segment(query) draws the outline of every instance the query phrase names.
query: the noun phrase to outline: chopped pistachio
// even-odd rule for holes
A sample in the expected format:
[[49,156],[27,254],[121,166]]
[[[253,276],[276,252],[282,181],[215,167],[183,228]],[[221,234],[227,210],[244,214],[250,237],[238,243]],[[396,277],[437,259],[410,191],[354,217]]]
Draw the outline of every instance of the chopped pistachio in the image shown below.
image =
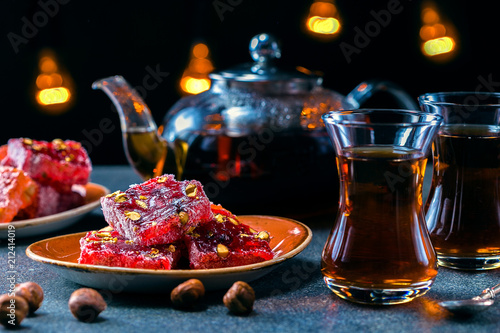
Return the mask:
[[189,214],[185,212],[181,211],[179,214],[179,220],[181,223],[181,224],[185,225],[187,223],[189,218]]
[[185,188],[185,192],[187,196],[193,198],[191,197],[196,197],[197,187],[197,186],[193,184],[190,184]]
[[255,237],[260,239],[263,240],[268,240],[269,238],[269,233],[268,233],[265,231],[261,231],[256,235],[255,236]]
[[217,247],[217,252],[218,256],[222,258],[226,258],[229,254],[229,250],[226,246],[222,244],[218,244]]
[[161,176],[163,177],[159,177],[157,180],[157,183],[163,183],[167,181],[165,180],[169,179],[165,176]]
[[143,201],[139,200],[135,200],[136,204],[141,207],[141,208],[146,209],[148,208],[147,204]]
[[121,191],[117,190],[119,191],[116,191],[105,196],[107,197],[110,198],[108,197],[112,197],[119,194]]
[[138,213],[134,211],[125,211],[125,215],[130,219],[134,221],[136,221],[140,219],[141,215]]

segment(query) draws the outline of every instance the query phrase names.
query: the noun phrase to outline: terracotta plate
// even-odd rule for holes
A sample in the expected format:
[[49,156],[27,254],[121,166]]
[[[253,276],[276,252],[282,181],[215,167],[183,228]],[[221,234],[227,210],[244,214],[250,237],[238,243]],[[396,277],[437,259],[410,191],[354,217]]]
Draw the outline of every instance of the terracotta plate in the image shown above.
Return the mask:
[[9,228],[9,224],[15,226],[15,238],[35,236],[52,232],[66,227],[75,223],[88,213],[100,205],[100,197],[109,193],[107,188],[97,184],[91,183],[86,184],[86,192],[85,205],[60,213],[38,218],[22,220],[8,223],[0,223],[0,239],[8,237]]
[[250,215],[248,216],[238,216],[241,222],[249,225],[256,230],[265,230],[269,232],[272,238],[270,244],[277,255],[274,259],[260,263],[236,267],[198,270],[160,270],[114,267],[78,264],[77,260],[80,254],[79,240],[86,233],[78,233],[46,239],[30,245],[26,251],[27,256],[34,260],[47,264],[59,274],[67,279],[85,286],[119,292],[123,291],[138,292],[168,292],[177,285],[191,278],[200,279],[208,290],[223,289],[228,288],[235,282],[239,280],[250,282],[267,274],[279,264],[295,256],[305,249],[312,239],[312,232],[307,226],[297,221],[279,217]]

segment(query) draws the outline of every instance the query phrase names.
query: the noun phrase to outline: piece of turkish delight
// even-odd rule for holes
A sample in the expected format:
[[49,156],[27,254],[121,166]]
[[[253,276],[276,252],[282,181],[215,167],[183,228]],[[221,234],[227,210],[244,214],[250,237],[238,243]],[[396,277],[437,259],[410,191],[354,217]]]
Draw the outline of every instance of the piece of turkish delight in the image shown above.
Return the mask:
[[8,145],[4,145],[0,146],[0,165],[7,166],[12,166],[12,163],[8,157]]
[[261,262],[274,258],[274,254],[269,245],[270,235],[265,231],[258,231],[238,221],[237,217],[220,206],[213,205],[212,209],[214,217],[211,221],[201,224],[196,227],[191,227],[185,235],[185,241],[188,253],[191,268],[196,269],[206,269],[239,266]]
[[90,160],[85,150],[80,143],[73,141],[56,139],[50,142],[33,140],[26,138],[17,138],[8,140],[8,147],[7,156],[8,160],[11,165],[28,173],[30,177],[42,185],[48,185],[53,187],[60,192],[70,192],[72,184],[87,184],[92,169]]
[[62,212],[84,205],[85,203],[86,190],[84,186],[80,185],[73,185],[70,192],[61,193],[58,205],[57,212]]
[[124,192],[118,191],[101,198],[101,204],[105,221],[125,238],[132,240],[137,244],[144,245],[168,244],[181,240],[184,234],[188,229],[212,218],[211,204],[204,192],[200,182],[192,180],[176,181],[173,175],[164,175],[149,180],[143,183],[132,186]]
[[181,256],[181,252],[174,244],[151,246],[144,246],[135,244],[134,242],[123,237],[110,227],[106,227],[98,231],[92,231],[87,233],[80,241],[81,253],[77,263],[84,264],[99,265],[117,267],[169,270],[175,268]]
[[[12,221],[19,211],[32,205],[35,201],[37,196],[38,188],[37,184],[23,171],[12,167],[4,166],[0,166],[0,222],[8,222]],[[27,211],[28,218],[35,217],[33,216],[33,211]]]

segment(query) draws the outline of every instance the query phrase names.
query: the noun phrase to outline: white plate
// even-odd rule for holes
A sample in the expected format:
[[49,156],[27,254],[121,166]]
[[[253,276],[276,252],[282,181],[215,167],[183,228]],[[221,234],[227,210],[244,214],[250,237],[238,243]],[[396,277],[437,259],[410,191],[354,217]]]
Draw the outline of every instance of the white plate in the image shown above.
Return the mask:
[[8,223],[0,223],[0,239],[4,239],[8,238],[9,229],[9,225],[15,226],[15,238],[30,237],[48,233],[65,228],[75,223],[92,210],[100,206],[100,197],[109,193],[107,188],[97,184],[89,183],[85,185],[86,191],[85,204],[79,207],[59,213],[43,217],[16,221]]
[[244,281],[249,282],[259,278],[273,270],[277,265],[295,256],[305,249],[312,239],[312,232],[307,226],[297,221],[280,217],[251,215],[247,216],[238,216],[239,220],[257,230],[267,230],[271,236],[270,246],[276,252],[276,257],[271,260],[249,265],[225,268],[193,270],[189,269],[173,270],[160,270],[114,267],[80,264],[76,263],[80,253],[79,240],[87,233],[79,233],[50,238],[31,244],[26,251],[27,256],[32,259],[46,264],[64,278],[82,285],[98,289],[105,289],[114,292],[128,291],[133,292],[168,292],[176,286],[190,278],[196,278],[201,280],[207,290],[227,289],[236,281]]

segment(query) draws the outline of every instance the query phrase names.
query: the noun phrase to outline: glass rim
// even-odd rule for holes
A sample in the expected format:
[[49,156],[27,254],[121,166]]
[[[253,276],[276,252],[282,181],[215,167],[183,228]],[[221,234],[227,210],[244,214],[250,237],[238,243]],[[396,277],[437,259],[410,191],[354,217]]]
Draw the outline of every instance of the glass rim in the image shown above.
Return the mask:
[[[439,114],[416,110],[398,109],[389,109],[385,108],[383,109],[368,108],[364,109],[343,110],[335,111],[331,111],[323,114],[322,118],[325,124],[336,124],[371,127],[378,126],[422,126],[437,125],[441,124],[444,118]],[[353,115],[367,115],[377,113],[396,114],[423,117],[427,120],[411,121],[393,121],[395,122],[388,121],[369,123],[353,119],[345,119],[346,116]]]
[[483,96],[494,97],[498,98],[499,102],[497,103],[482,103],[474,104],[474,106],[482,107],[493,106],[500,107],[500,92],[487,92],[465,91],[458,91],[454,92],[439,92],[427,93],[423,94],[418,97],[418,102],[422,105],[439,105],[462,106],[466,106],[470,107],[471,104],[458,103],[449,101],[433,101],[429,100],[430,97],[435,96],[451,97],[464,96]]

